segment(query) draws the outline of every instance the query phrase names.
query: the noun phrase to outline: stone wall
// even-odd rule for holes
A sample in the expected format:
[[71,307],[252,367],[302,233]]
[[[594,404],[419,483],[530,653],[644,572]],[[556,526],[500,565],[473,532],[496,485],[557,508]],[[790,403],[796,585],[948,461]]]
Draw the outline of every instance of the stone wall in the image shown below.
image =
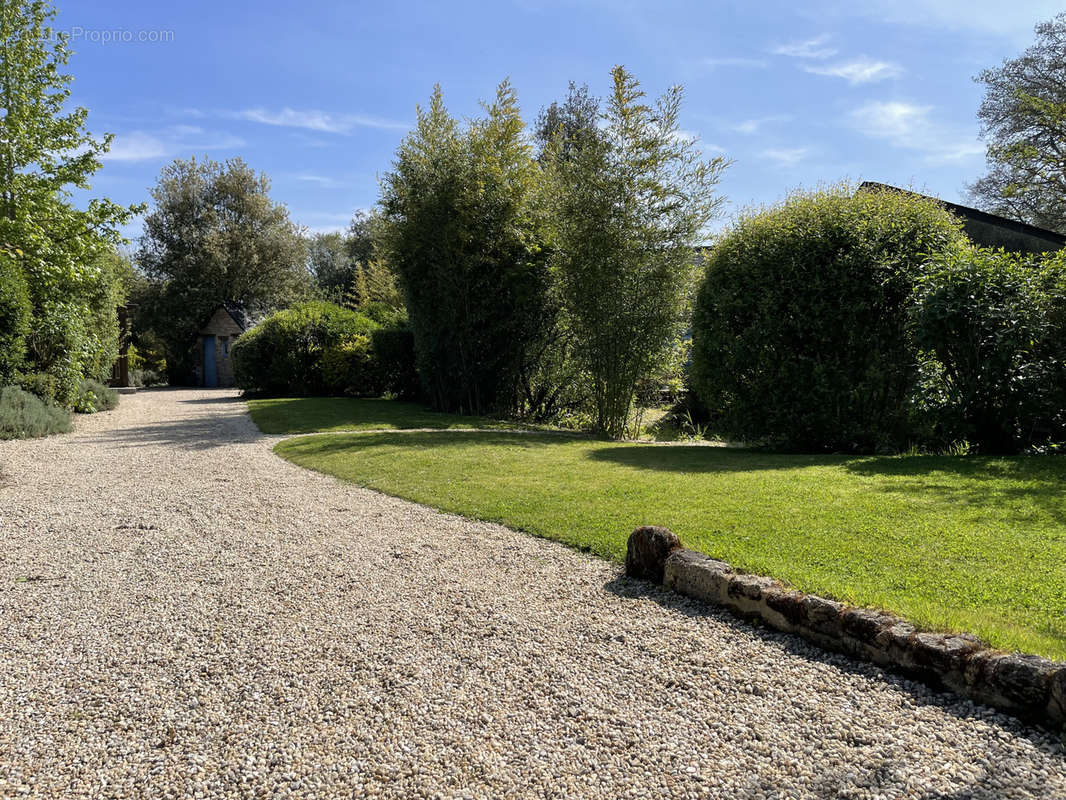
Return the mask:
[[853,607],[836,601],[792,590],[770,578],[736,572],[729,564],[677,546],[663,554],[662,542],[676,542],[678,538],[664,528],[638,528],[630,537],[626,563],[627,575],[646,579],[661,573],[663,585],[688,597],[720,605],[745,618],[756,619],[777,630],[796,634],[825,648],[878,664],[935,686],[946,687],[981,703],[1060,731],[1066,723],[1066,664],[1034,656],[994,651],[972,635],[920,631],[899,617],[877,610]]

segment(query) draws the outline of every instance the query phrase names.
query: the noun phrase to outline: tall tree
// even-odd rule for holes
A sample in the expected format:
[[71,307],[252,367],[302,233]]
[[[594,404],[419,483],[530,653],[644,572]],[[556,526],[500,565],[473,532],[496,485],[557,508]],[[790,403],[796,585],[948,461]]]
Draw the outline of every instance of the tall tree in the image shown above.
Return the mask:
[[385,176],[381,202],[385,215],[383,239],[387,264],[396,271],[404,294],[417,351],[419,372],[430,398],[438,408],[473,413],[513,410],[517,402],[519,373],[531,343],[543,334],[547,270],[541,234],[542,224],[533,200],[540,175],[512,87],[506,80],[498,88],[494,102],[485,106],[485,116],[471,121],[464,131],[447,112],[438,86],[427,109],[418,108],[416,128],[399,147],[392,172]]
[[590,95],[587,85],[578,86],[571,80],[566,99],[562,102],[554,101],[540,111],[534,126],[534,133],[538,149],[538,159],[543,161],[553,141],[558,137],[559,145],[554,157],[568,158],[581,147],[586,140],[598,134],[598,123],[600,119],[600,100]]
[[69,107],[71,76],[64,71],[71,54],[67,36],[49,27],[56,11],[43,0],[5,0],[0,5],[0,250],[14,257],[28,287],[33,309],[25,342],[32,368],[51,372],[60,382],[60,400],[71,401],[78,380],[93,368],[96,313],[93,306],[108,276],[100,261],[121,241],[119,230],[139,208],[123,208],[106,199],[92,199],[85,208],[77,208],[71,201],[71,188],[89,189],[89,177],[101,167],[101,155],[107,151],[112,137],[94,138],[85,128],[88,112],[84,107]]
[[558,135],[547,160],[553,175],[550,193],[555,203],[553,218],[555,230],[553,266],[564,308],[576,335],[577,353],[591,379],[598,428],[612,437],[624,435],[637,384],[660,364],[683,327],[695,280],[694,247],[722,201],[714,189],[727,162],[719,157],[705,161],[696,143],[680,132],[681,87],[673,87],[653,106],[646,104],[637,80],[620,65],[612,70],[613,90],[601,119],[600,136],[585,136],[568,151],[562,134]]
[[1066,15],[1065,11],[1052,20],[1036,26],[1036,43],[1017,58],[1005,60],[1000,67],[982,71],[976,79],[987,87],[978,115],[987,144],[988,174],[970,186],[970,193],[977,203],[988,210],[1066,234]]
[[352,284],[356,266],[349,256],[348,242],[343,234],[339,232],[314,233],[307,239],[308,268],[316,285],[328,300],[339,303]]
[[224,163],[179,159],[164,169],[152,194],[153,208],[146,218],[136,261],[154,285],[140,318],[152,325],[167,344],[167,361],[172,380],[186,378],[192,365],[190,351],[197,328],[214,307],[224,302],[237,305],[254,318],[308,296],[312,283],[306,265],[306,243],[298,226],[292,222],[284,205],[271,201],[269,178],[237,157]]

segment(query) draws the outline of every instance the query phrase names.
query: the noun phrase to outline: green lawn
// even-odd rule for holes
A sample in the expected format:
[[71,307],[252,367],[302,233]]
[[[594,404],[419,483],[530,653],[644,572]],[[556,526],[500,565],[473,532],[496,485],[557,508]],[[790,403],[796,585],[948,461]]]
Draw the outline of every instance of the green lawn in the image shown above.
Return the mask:
[[996,646],[1066,659],[1066,459],[1052,457],[1006,458],[794,456],[701,446],[668,446],[501,432],[430,432],[324,435],[283,440],[276,452],[297,464],[386,492],[464,515],[495,521],[620,561],[628,535],[639,524],[659,524],[675,529],[686,545],[753,572],[772,575],[805,590],[868,606],[885,607],[929,628],[972,631]]
[[515,423],[480,417],[445,414],[429,411],[419,404],[383,399],[325,397],[301,398],[284,398],[250,399],[248,403],[249,412],[262,432],[270,434],[296,434],[327,431],[431,428],[440,429],[485,428],[519,428]]

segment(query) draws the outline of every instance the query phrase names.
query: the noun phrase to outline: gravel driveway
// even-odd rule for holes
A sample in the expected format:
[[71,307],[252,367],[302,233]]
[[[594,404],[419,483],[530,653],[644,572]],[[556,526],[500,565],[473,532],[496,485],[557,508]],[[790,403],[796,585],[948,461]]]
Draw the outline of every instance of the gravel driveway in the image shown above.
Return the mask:
[[0,797],[406,797],[1005,798],[1066,798],[1066,763],[1056,739],[950,695],[942,695],[620,577],[616,567],[538,538],[436,512],[293,467],[271,453],[273,438],[260,435],[231,391],[176,389],[125,396],[118,410],[79,419],[74,435],[0,444]]

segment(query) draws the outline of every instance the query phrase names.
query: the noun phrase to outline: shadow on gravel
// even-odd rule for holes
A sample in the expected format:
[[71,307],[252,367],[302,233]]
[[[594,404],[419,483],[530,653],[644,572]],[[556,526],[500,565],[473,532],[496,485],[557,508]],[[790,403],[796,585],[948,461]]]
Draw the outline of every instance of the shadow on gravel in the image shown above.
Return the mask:
[[244,403],[245,399],[241,396],[225,395],[227,396],[197,398],[180,400],[179,402],[184,404],[203,405],[232,404],[239,404]]
[[[653,584],[620,575],[603,585],[608,592],[625,599],[648,599],[668,610],[692,619],[714,619],[743,629],[767,642],[771,642],[792,654],[814,662],[830,666],[844,673],[878,680],[922,705],[935,707],[959,719],[981,720],[1016,738],[1027,740],[1038,749],[1048,745],[1060,747],[1060,742],[1050,733],[1011,717],[996,713],[995,718],[989,717],[989,710],[973,705],[969,700],[953,693],[939,691],[873,665],[814,646],[798,636],[773,630],[741,619],[725,609],[690,599]],[[919,800],[970,800],[974,798],[1001,799],[1004,789],[1016,789],[1023,794],[1032,790],[1032,785],[1019,780],[1017,785],[986,789],[980,782],[954,793],[928,793],[919,796]],[[1054,796],[1054,790],[1047,786],[1046,798]],[[1060,751],[1056,757],[1063,760],[1064,754]],[[999,780],[1007,779],[1004,773]]]
[[265,438],[248,418],[241,404],[208,416],[187,419],[166,421],[145,425],[120,428],[87,436],[86,441],[123,447],[172,446],[180,449],[207,450],[236,443],[249,443],[259,441]]

